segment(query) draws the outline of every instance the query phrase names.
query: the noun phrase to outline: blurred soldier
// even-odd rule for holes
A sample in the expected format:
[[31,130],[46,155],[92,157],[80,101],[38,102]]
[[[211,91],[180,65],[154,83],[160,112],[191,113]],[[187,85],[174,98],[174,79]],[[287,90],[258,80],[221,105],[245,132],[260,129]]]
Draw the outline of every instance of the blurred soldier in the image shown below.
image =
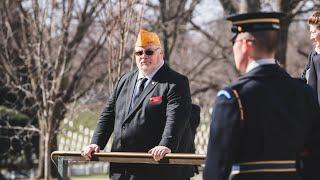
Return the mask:
[[224,88],[218,92],[213,109],[206,163],[204,174],[204,180],[227,180],[232,173],[232,180],[297,180],[302,178],[297,171],[297,161],[304,150],[308,148],[310,157],[320,154],[320,128],[319,109],[312,89],[302,81],[291,77],[286,71],[276,64],[274,58],[279,38],[280,18],[284,15],[280,13],[251,13],[232,16],[227,19],[232,21],[233,43],[233,49],[236,68],[244,74],[238,81]]
[[[151,153],[156,161],[160,160],[167,154],[173,152],[188,152],[187,145],[191,140],[190,124],[189,122],[191,107],[191,99],[188,79],[184,76],[174,71],[165,64],[163,58],[163,51],[158,37],[155,33],[141,30],[138,36],[134,53],[138,70],[133,71],[126,74],[120,78],[113,92],[109,98],[99,119],[90,145],[83,150],[82,155],[89,160],[92,153],[104,149],[112,133],[114,133],[113,143],[111,151],[122,152],[147,152]],[[131,180],[167,179],[178,180],[188,179],[194,174],[193,166],[170,165],[132,164],[110,163],[110,175],[111,179]]]

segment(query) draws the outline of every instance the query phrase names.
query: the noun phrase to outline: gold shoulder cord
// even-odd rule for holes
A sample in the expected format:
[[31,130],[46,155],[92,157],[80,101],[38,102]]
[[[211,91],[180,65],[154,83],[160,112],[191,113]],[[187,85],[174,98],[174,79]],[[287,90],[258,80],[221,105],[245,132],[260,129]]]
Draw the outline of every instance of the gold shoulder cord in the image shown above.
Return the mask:
[[233,90],[232,90],[236,97],[239,107],[241,121],[245,120],[244,119],[244,113],[242,104],[238,93],[234,88]]

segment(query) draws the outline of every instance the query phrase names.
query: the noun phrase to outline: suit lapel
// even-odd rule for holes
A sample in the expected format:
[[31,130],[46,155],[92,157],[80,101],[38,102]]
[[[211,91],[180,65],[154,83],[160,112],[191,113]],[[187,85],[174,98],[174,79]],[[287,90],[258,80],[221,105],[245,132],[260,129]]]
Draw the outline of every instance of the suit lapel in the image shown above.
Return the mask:
[[130,80],[130,82],[128,82],[129,86],[126,97],[126,107],[125,105],[126,110],[126,114],[127,116],[130,110],[130,105],[132,100],[133,94],[135,88],[136,80],[137,82],[138,71],[136,71],[133,75]]
[[152,80],[146,87],[143,91],[139,98],[137,99],[137,103],[133,106],[127,117],[129,117],[132,113],[136,111],[139,106],[150,92],[152,91],[157,84],[158,83]]
[[[132,108],[130,112],[129,110],[130,104],[132,97],[133,90],[131,91],[131,95],[129,103],[127,110],[127,115],[123,123],[126,122],[133,113],[138,110],[138,107],[142,108],[140,106],[143,102],[147,95],[151,93],[152,91],[156,86],[161,79],[162,76],[165,72],[167,68],[166,64],[164,64],[155,75],[151,81],[145,88],[140,96],[137,100],[137,103]],[[134,89],[135,82],[134,82],[132,87],[130,88]],[[137,77],[137,76],[138,75],[134,76]]]

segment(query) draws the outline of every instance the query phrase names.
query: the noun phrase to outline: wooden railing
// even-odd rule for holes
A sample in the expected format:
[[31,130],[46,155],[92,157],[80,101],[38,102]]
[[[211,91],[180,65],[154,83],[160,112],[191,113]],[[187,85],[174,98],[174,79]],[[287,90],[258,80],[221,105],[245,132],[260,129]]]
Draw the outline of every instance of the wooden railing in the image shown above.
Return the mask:
[[[119,163],[137,163],[160,164],[176,164],[195,165],[199,165],[204,164],[205,155],[194,154],[172,153],[166,155],[162,160],[158,161],[154,160],[151,154],[147,153],[127,152],[110,152],[106,153],[93,153],[91,162],[92,161],[116,162]],[[60,151],[55,151],[51,154],[51,158],[55,165],[57,161],[58,175],[58,179],[63,180],[67,179],[68,161],[87,161],[81,156],[80,152]]]

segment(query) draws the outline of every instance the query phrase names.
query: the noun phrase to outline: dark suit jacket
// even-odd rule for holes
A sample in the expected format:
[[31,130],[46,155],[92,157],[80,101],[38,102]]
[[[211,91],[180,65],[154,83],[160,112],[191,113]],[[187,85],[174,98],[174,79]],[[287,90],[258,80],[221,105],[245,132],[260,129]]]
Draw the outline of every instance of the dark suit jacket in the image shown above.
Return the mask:
[[[109,98],[102,112],[97,124],[91,143],[98,144],[103,150],[110,137],[113,131],[114,135],[111,151],[124,152],[147,152],[152,148],[159,145],[168,147],[174,152],[187,152],[184,144],[191,140],[188,136],[190,130],[190,126],[189,122],[191,106],[191,100],[188,79],[184,76],[170,69],[167,65],[163,65],[155,75],[150,83],[147,85],[137,101],[136,105],[132,107],[131,112],[129,109],[130,104],[138,73],[138,70],[126,74],[120,78],[112,94]],[[140,179],[158,178],[162,179],[167,176],[176,179],[180,177],[190,177],[193,173],[191,168],[185,168],[181,166],[153,165],[143,164],[125,164],[111,163],[110,173],[125,173],[122,171],[130,172]],[[181,140],[183,136],[187,136],[183,143]]]
[[316,94],[318,100],[320,106],[320,54],[318,54],[314,51],[313,50],[309,56],[310,62],[308,83],[314,90]]
[[[320,151],[320,128],[319,109],[315,98],[311,88],[302,81],[292,78],[281,68],[277,65],[263,65],[252,70],[239,79],[238,81],[223,89],[225,92],[218,96],[213,107],[212,121],[210,129],[210,133],[204,177],[205,180],[228,180],[232,165],[239,163],[259,161],[298,160],[305,147],[308,147],[316,156]],[[260,173],[245,173],[234,176],[232,180],[261,180],[265,179],[280,180],[296,180],[301,179],[300,175],[296,172],[282,173]],[[235,89],[238,93],[243,107],[244,117],[242,121],[238,101],[233,91]],[[312,165],[308,168],[315,168]]]

